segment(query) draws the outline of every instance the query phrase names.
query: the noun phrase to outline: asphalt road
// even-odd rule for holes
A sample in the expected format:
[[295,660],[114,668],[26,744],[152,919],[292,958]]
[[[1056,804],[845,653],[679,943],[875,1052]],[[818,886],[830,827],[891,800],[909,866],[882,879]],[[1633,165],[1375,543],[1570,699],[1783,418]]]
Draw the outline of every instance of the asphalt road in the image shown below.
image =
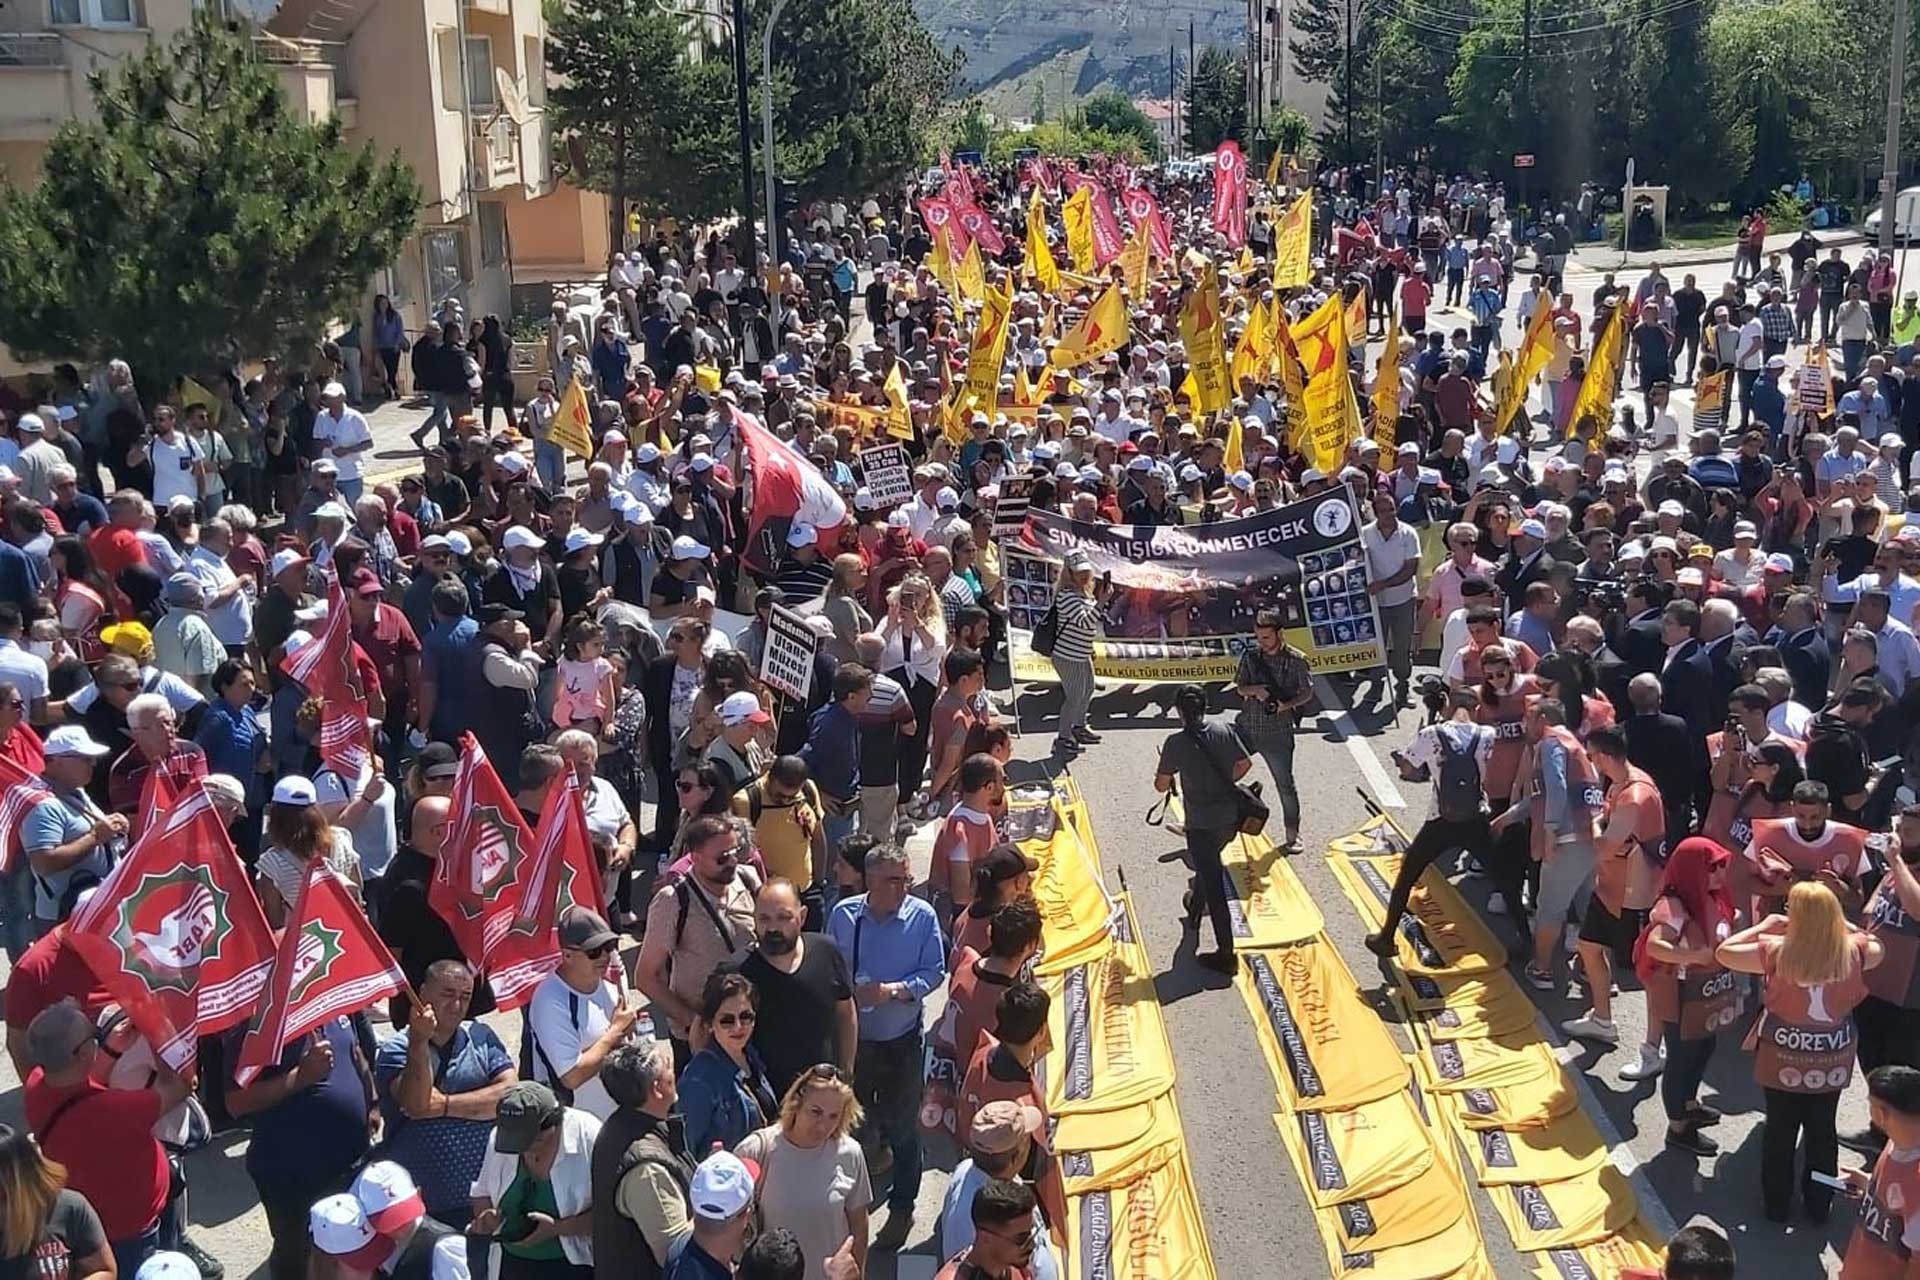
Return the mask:
[[[1193,939],[1181,934],[1179,901],[1186,882],[1177,838],[1143,824],[1158,747],[1175,725],[1169,710],[1172,688],[1107,691],[1095,700],[1093,726],[1106,737],[1071,766],[1091,810],[1105,865],[1133,890],[1174,1050],[1190,1159],[1220,1276],[1312,1277],[1325,1274],[1324,1258],[1298,1181],[1273,1129],[1274,1089],[1245,1007],[1226,979],[1193,963]],[[1722,1225],[1755,1273],[1776,1278],[1831,1274],[1852,1225],[1850,1211],[1838,1206],[1828,1228],[1768,1225],[1758,1211],[1758,1096],[1746,1060],[1729,1039],[1709,1071],[1707,1097],[1728,1114],[1715,1132],[1724,1154],[1708,1161],[1666,1150],[1656,1084],[1628,1085],[1615,1075],[1633,1050],[1566,1049],[1562,1056],[1580,1069],[1591,1092],[1583,1099],[1622,1168],[1635,1174],[1643,1215],[1656,1229],[1702,1217]],[[1395,718],[1361,703],[1348,719],[1335,714],[1353,690],[1335,680],[1327,714],[1301,735],[1295,769],[1303,794],[1305,852],[1292,862],[1326,918],[1326,931],[1369,996],[1379,989],[1380,969],[1360,944],[1365,929],[1324,863],[1324,844],[1367,819],[1359,787],[1411,829],[1425,817],[1425,791],[1379,784],[1396,775],[1386,753],[1409,739],[1419,721],[1412,711]],[[238,1277],[259,1272],[269,1247],[266,1226],[243,1167],[246,1135],[235,1131],[190,1158],[194,1235]],[[1018,777],[1045,773],[1056,695],[1039,689],[1022,700]],[[911,1280],[933,1273],[927,1237],[945,1175],[933,1170],[926,1180],[915,1230],[896,1274]],[[376,473],[411,469],[405,433],[421,415],[388,407],[376,415]],[[1501,1277],[1526,1274],[1503,1227],[1477,1190],[1474,1197],[1489,1257]],[[1638,1044],[1645,1005],[1630,991],[1615,1002],[1623,1044]],[[0,1060],[0,1121],[20,1124],[20,1084],[10,1065]],[[1690,270],[1711,297],[1729,273],[1724,265],[1670,269],[1673,280]],[[1553,1023],[1583,1011],[1574,1002],[1528,991]],[[1842,1129],[1865,1123],[1865,1100],[1856,1084],[1841,1107]],[[1571,273],[1567,284],[1584,310],[1599,274]],[[1469,900],[1484,907],[1484,882],[1461,881]],[[512,1043],[519,1019],[496,1016],[491,1022]],[[1681,388],[1674,407],[1685,428],[1692,393]],[[876,1258],[875,1277],[895,1275],[888,1261]],[[1632,285],[1640,272],[1621,272],[1620,283]],[[915,841],[923,860],[928,840]]]

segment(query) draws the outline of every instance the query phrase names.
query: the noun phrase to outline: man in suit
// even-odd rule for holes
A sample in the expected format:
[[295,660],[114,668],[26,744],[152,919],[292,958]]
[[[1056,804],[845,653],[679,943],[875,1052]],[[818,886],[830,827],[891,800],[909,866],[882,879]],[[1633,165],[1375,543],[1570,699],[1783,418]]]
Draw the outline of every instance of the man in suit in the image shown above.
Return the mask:
[[1743,682],[1742,666],[1746,649],[1758,641],[1751,628],[1741,620],[1738,607],[1729,599],[1712,599],[1700,608],[1700,637],[1702,650],[1707,658],[1712,672],[1711,700],[1709,725],[1718,725],[1725,720],[1731,691]]
[[1684,719],[1690,733],[1703,742],[1705,735],[1718,721],[1713,714],[1713,669],[1700,639],[1701,607],[1688,599],[1677,599],[1668,603],[1661,612],[1662,636],[1666,651],[1661,673],[1663,692],[1661,709]]
[[1667,648],[1662,632],[1662,609],[1670,597],[1670,589],[1655,578],[1636,579],[1628,590],[1626,598],[1627,625],[1620,632],[1617,649],[1630,674],[1658,673],[1664,665]]
[[1781,622],[1770,638],[1780,650],[1783,664],[1793,680],[1794,700],[1810,710],[1818,712],[1825,704],[1831,676],[1831,652],[1825,636],[1818,624],[1817,606],[1813,595],[1798,591],[1788,598],[1781,611]]
[[1496,573],[1495,584],[1511,607],[1518,608],[1524,599],[1526,588],[1534,582],[1546,580],[1553,561],[1546,551],[1548,533],[1544,523],[1536,519],[1527,519],[1512,532],[1510,553]]
[[1632,674],[1626,661],[1607,645],[1603,628],[1597,620],[1585,615],[1576,615],[1565,624],[1563,647],[1579,652],[1587,658],[1594,672],[1596,688],[1612,703],[1617,719],[1623,720],[1632,714],[1628,693],[1628,685]]
[[1644,672],[1633,677],[1629,684],[1629,698],[1633,713],[1622,722],[1628,741],[1629,762],[1651,776],[1662,795],[1666,811],[1669,848],[1691,829],[1692,799],[1697,783],[1696,757],[1704,748],[1704,742],[1696,743],[1682,718],[1662,711],[1663,689],[1660,677]]

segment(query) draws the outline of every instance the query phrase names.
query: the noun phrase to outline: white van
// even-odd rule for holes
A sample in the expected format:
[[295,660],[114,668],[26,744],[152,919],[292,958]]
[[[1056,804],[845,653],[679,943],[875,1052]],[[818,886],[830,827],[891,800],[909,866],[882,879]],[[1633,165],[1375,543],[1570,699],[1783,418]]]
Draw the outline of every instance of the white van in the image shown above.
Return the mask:
[[[1920,240],[1920,186],[1902,189],[1896,194],[1894,202],[1894,240],[1902,244]],[[1876,204],[1861,223],[1861,231],[1871,244],[1879,241],[1882,218],[1881,208]]]

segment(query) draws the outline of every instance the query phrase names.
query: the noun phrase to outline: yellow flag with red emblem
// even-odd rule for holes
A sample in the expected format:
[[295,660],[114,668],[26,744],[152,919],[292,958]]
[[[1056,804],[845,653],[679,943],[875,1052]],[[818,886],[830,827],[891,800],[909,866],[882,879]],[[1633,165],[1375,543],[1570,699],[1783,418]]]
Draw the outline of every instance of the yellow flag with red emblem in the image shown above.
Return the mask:
[[1054,369],[1071,369],[1094,361],[1116,350],[1127,341],[1129,334],[1127,310],[1121,286],[1116,283],[1108,286],[1088,311],[1053,349],[1049,360]]
[[1211,414],[1227,407],[1232,397],[1225,354],[1218,273],[1210,263],[1195,289],[1186,300],[1179,317],[1179,328],[1190,362],[1189,394],[1196,413]]
[[1045,208],[1040,191],[1036,186],[1030,200],[1027,221],[1025,266],[1030,277],[1040,288],[1050,293],[1058,290],[1061,283],[1060,273],[1046,238]]
[[582,458],[591,458],[593,451],[591,417],[584,389],[578,379],[569,378],[550,428],[549,439]]

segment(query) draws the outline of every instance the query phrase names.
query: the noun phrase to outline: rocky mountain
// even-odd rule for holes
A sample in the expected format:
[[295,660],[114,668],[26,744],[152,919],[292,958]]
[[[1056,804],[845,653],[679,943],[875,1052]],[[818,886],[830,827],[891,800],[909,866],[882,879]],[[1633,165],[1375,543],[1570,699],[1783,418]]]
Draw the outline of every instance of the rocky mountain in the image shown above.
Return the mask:
[[1197,46],[1214,44],[1237,48],[1245,41],[1246,13],[1244,5],[1176,0],[1152,5],[1141,0],[1060,0],[1046,5],[1033,0],[920,0],[920,15],[941,42],[961,47],[967,57],[963,73],[970,89],[986,94],[1005,111],[1024,115],[1040,85],[1049,104],[1078,99],[1111,85],[1131,97],[1166,97],[1169,49],[1174,48],[1184,69],[1190,22]]

